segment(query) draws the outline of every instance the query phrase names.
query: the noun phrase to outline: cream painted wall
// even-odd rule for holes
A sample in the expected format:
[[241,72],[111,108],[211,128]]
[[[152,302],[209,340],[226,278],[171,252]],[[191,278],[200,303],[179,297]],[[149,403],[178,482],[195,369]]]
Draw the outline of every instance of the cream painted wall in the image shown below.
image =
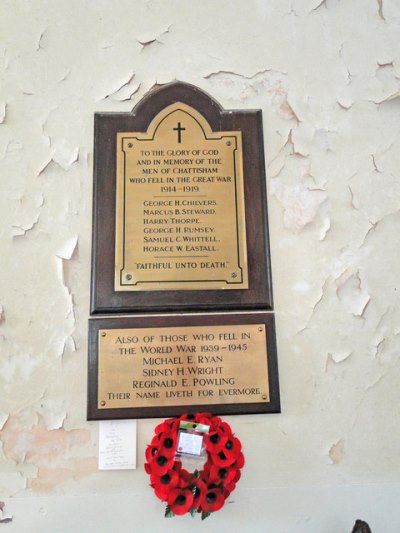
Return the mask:
[[[197,1],[159,0],[3,0],[0,5],[0,318],[0,500],[6,503],[2,516],[12,515],[13,521],[0,524],[3,532],[103,532],[204,530],[207,524],[217,531],[287,533],[349,533],[356,518],[368,520],[374,533],[400,532],[399,403],[400,364],[399,254],[400,210],[400,3],[396,0],[265,0]],[[227,417],[243,443],[247,463],[232,502],[205,523],[187,517],[165,520],[161,503],[153,495],[142,466],[144,449],[151,437],[155,420],[138,422],[138,470],[114,473],[97,471],[97,423],[86,423],[87,321],[89,314],[93,131],[94,111],[129,111],[152,86],[176,79],[192,83],[207,91],[226,108],[259,108],[263,110],[271,243],[283,414]]]

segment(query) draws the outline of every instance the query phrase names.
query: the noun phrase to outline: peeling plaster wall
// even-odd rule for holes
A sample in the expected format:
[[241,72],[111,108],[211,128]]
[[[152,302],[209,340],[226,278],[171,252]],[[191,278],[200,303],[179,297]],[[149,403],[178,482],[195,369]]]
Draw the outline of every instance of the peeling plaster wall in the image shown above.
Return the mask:
[[86,422],[87,319],[89,314],[93,132],[94,111],[129,111],[149,89],[177,78],[205,89],[226,108],[263,109],[270,228],[283,414],[228,417],[246,449],[247,466],[229,505],[208,520],[219,531],[349,533],[357,517],[368,521],[374,533],[396,533],[400,530],[399,405],[400,363],[399,249],[400,215],[400,6],[399,0],[233,0],[229,1],[129,0],[3,0],[0,5],[0,261],[0,530],[7,532],[126,532],[138,527],[145,531],[185,531],[205,527],[189,517],[166,521],[162,504],[154,498],[141,464],[145,446],[152,436],[154,420],[138,422],[138,470],[126,472],[97,472],[97,424]]

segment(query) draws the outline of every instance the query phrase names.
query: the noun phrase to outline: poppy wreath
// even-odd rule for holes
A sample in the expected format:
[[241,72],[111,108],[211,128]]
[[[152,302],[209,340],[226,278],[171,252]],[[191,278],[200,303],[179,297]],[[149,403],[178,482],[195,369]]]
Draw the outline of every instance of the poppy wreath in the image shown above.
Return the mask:
[[[244,458],[240,440],[233,434],[229,424],[219,418],[208,413],[197,413],[193,415],[183,414],[178,418],[168,419],[156,426],[154,436],[146,451],[145,471],[150,475],[150,485],[159,499],[167,504],[165,515],[167,517],[189,513],[194,517],[197,513],[201,513],[202,520],[206,518],[212,513],[221,509],[241,476],[240,470],[244,465]],[[180,457],[176,455],[179,426],[181,421],[188,421],[209,426],[209,432],[204,435],[204,441],[207,458],[201,470],[191,473],[182,467]]]

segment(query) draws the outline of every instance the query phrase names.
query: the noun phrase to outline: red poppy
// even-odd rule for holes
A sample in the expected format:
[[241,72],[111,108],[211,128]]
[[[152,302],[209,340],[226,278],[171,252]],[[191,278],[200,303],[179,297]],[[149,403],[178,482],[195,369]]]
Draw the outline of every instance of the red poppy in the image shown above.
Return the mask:
[[173,467],[175,471],[179,472],[182,468],[182,464],[180,458],[178,458],[175,462]]
[[180,486],[184,488],[187,487],[189,482],[193,476],[192,475],[192,474],[185,469],[181,468],[180,473],[179,471],[180,477]]
[[224,444],[222,449],[223,449],[224,454],[228,457],[232,457],[236,459],[238,458],[241,451],[241,443],[239,439],[235,437],[231,436]]
[[151,465],[152,473],[162,476],[172,469],[174,465],[174,456],[168,457],[159,452],[154,455]]
[[198,508],[205,493],[207,489],[207,486],[205,482],[200,478],[193,478],[192,483],[191,481],[191,486],[193,486],[193,492],[194,496],[193,505],[194,508]]
[[228,490],[225,486],[224,488],[224,499],[226,500],[230,495],[232,491],[233,490]]
[[230,482],[226,484],[225,489],[229,491],[229,494],[231,491],[232,493],[235,488],[237,483],[240,479],[241,478],[241,474],[240,470],[236,470],[235,476],[234,477]]
[[152,440],[150,444],[152,446],[158,447],[159,443],[159,435],[163,435],[162,434],[162,433],[155,435],[154,435]]
[[232,480],[225,488],[224,486],[225,492],[225,498],[227,498],[231,492],[233,492],[236,486],[236,483],[233,481]]
[[159,441],[159,446],[160,452],[164,455],[169,457],[174,456],[176,452],[177,442],[177,432],[168,431],[163,433]]
[[206,411],[204,412],[199,412],[195,414],[195,416],[196,418],[205,417],[211,420],[212,419],[213,421],[218,418],[218,417],[211,415],[213,414],[207,411]]
[[238,455],[237,459],[233,464],[234,467],[238,469],[244,468],[243,467],[245,462],[243,453],[241,451]]
[[213,424],[214,422],[214,420],[212,420],[212,416],[210,413],[206,412],[200,412],[202,413],[197,413],[195,416],[195,422],[198,424],[202,424],[210,426],[212,422]]
[[241,473],[239,469],[237,470],[236,471],[235,476],[233,480],[234,483],[236,483],[240,480],[241,476]]
[[210,478],[209,476],[210,483],[220,484],[221,482],[225,486],[229,484],[230,482],[234,480],[236,473],[236,469],[231,467],[220,467],[216,465],[213,465],[210,470]]
[[170,491],[168,495],[167,502],[172,512],[177,515],[182,515],[189,511],[192,506],[194,497],[193,493],[190,489],[186,488],[175,488]]
[[218,453],[212,454],[212,458],[213,464],[217,465],[219,467],[227,467],[231,465],[235,462],[236,458],[233,456],[226,455],[224,450],[222,450]]
[[224,494],[222,489],[213,485],[209,485],[206,490],[201,501],[201,508],[203,512],[213,512],[217,511],[223,507],[225,501]]
[[179,474],[173,470],[169,470],[167,473],[161,476],[154,474],[150,475],[151,484],[158,498],[162,500],[162,501],[166,501],[169,493],[171,489],[176,487],[179,483]]
[[179,421],[176,419],[168,419],[163,422],[157,425],[155,429],[155,434],[158,435],[164,432],[167,432],[172,430],[177,425],[179,425]]
[[[213,427],[215,428],[220,426],[222,422],[221,418],[217,416],[212,416],[211,414],[210,418],[210,422],[211,422]],[[203,413],[206,414],[208,413]]]
[[182,421],[195,422],[195,418],[196,418],[194,414],[187,413],[183,413],[179,418],[179,422]]
[[220,424],[218,427],[228,435],[232,436],[233,434],[231,428],[229,424],[221,420]]
[[163,433],[168,431],[170,430],[169,425],[164,422],[163,423],[158,425],[155,429],[155,436],[153,437],[153,441],[154,439],[159,440]]
[[209,453],[216,453],[220,452],[225,444],[228,440],[228,436],[221,428],[217,428],[205,435],[205,444],[206,448]]
[[152,462],[154,457],[158,451],[158,446],[155,446],[151,444],[147,446],[145,453],[146,460],[150,463]]

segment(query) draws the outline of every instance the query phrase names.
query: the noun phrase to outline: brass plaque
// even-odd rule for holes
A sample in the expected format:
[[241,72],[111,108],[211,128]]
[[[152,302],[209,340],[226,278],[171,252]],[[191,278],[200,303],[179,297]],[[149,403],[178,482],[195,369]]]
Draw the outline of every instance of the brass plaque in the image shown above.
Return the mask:
[[152,121],[146,133],[134,132],[117,132],[115,291],[170,290],[248,289],[248,281],[241,131],[213,132],[204,117],[194,109],[182,103],[175,103],[163,109]]
[[98,330],[98,409],[214,404],[268,403],[270,398],[265,324],[163,327],[159,328],[103,329]]

